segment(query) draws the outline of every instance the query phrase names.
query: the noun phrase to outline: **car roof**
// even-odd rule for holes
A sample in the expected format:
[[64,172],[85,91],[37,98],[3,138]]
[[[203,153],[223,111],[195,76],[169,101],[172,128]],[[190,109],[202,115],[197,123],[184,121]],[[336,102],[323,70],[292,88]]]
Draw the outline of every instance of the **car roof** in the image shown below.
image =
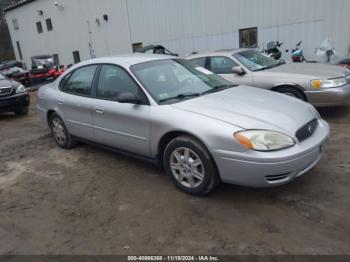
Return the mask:
[[[197,54],[186,57],[186,59],[193,59],[202,57],[215,56],[231,56],[231,55],[244,51],[251,50],[253,49],[244,48],[240,48],[238,49],[227,49],[219,50],[214,52],[206,53]],[[255,50],[254,48],[253,50]]]
[[88,60],[79,64],[80,66],[83,65],[93,64],[98,63],[98,64],[102,63],[109,64],[118,64],[125,67],[130,67],[130,66],[146,62],[161,60],[176,58],[178,58],[178,57],[166,55],[155,54],[151,54],[135,53],[136,54],[118,55],[119,56],[105,57]]

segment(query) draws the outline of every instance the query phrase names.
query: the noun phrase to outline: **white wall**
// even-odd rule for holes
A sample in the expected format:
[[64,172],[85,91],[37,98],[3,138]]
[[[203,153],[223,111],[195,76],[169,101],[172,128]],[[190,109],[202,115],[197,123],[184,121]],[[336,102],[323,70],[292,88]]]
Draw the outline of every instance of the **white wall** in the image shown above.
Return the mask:
[[[350,15],[350,0],[190,0],[58,0],[65,8],[62,12],[53,5],[54,0],[39,0],[9,12],[6,15],[15,49],[15,42],[20,41],[25,62],[29,63],[29,56],[46,53],[51,54],[58,53],[62,64],[73,63],[72,51],[79,50],[83,60],[91,57],[88,45],[90,37],[87,22],[91,24],[91,37],[96,56],[103,56],[131,52],[131,43],[141,42],[145,45],[156,43],[163,44],[170,49],[183,55],[196,51],[201,52],[238,47],[238,29],[258,26],[258,45],[266,45],[268,41],[277,40],[284,42],[283,50],[294,48],[296,43],[302,40],[306,58],[312,59],[315,50],[327,36],[333,39],[337,51],[345,55],[349,55],[350,41]],[[54,32],[47,32],[45,21],[49,16],[53,21]],[[43,24],[44,34],[37,34],[35,23],[40,20]],[[14,30],[11,22],[12,18],[17,18],[20,27],[18,31]],[[105,23],[102,18],[103,14],[109,14],[109,22]],[[37,13],[38,8],[45,12],[42,18]],[[97,25],[96,18],[100,18],[101,26]]]
[[199,52],[210,51],[227,48],[237,48],[239,44],[238,35],[239,29],[258,26],[258,39],[259,45],[266,45],[268,41],[275,40],[285,42],[283,49],[293,49],[296,43],[302,40],[306,56],[313,56],[315,48],[328,37],[332,38],[335,42],[337,50],[347,56],[350,45],[350,32],[349,28],[350,22],[350,0],[214,0],[132,0],[128,0],[132,40],[134,42],[154,43],[156,41],[162,43],[182,54],[189,53],[195,51]]
[[[66,64],[73,63],[73,51],[79,51],[82,60],[89,59],[90,55],[89,42],[91,37],[93,46],[96,56],[106,56],[121,53],[130,52],[131,48],[125,0],[73,0],[59,0],[65,10],[61,10],[54,6],[54,0],[38,0],[7,13],[6,17],[9,27],[17,59],[19,58],[18,51],[16,47],[16,41],[20,42],[24,60],[29,67],[31,65],[30,56],[41,54],[59,54],[61,64]],[[47,32],[45,19],[51,18],[53,26],[53,31]],[[38,34],[36,24],[39,20],[43,24],[43,34]],[[16,18],[20,29],[15,31],[11,21]],[[103,19],[103,14],[109,14],[109,21],[105,22]],[[37,10],[43,10],[43,17],[38,14]],[[100,27],[96,22],[97,17],[100,21]],[[90,38],[88,23],[89,21],[91,32]]]

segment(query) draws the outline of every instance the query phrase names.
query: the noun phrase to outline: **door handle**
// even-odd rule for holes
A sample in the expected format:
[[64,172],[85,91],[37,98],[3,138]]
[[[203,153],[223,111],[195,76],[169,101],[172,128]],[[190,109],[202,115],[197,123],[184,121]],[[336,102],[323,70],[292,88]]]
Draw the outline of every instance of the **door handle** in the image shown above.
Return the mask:
[[98,108],[97,109],[96,107],[95,112],[99,114],[104,114],[104,109]]
[[57,100],[57,104],[62,105],[65,103],[61,100]]

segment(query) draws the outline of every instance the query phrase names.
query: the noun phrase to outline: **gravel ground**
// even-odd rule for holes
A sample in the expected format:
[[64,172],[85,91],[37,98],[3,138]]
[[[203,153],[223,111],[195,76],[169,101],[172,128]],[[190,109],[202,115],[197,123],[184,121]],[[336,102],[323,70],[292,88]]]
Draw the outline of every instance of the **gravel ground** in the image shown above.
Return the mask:
[[311,172],[289,185],[272,189],[252,189],[224,184],[208,197],[199,198],[184,194],[176,189],[162,171],[151,165],[88,145],[81,145],[70,151],[59,149],[51,139],[48,128],[41,123],[34,109],[36,95],[34,91],[29,116],[17,117],[10,114],[0,115],[0,254],[213,254],[350,254],[350,115],[350,105],[346,107],[321,109],[320,113],[331,124],[332,136],[321,162]]

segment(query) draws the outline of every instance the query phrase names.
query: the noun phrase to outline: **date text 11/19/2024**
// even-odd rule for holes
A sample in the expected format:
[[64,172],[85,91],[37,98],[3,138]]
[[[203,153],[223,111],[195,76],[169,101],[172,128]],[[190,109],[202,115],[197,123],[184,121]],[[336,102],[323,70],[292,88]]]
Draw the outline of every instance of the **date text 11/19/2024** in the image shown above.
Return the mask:
[[220,258],[216,256],[128,256],[128,261],[178,261],[180,262],[185,261],[189,262],[196,261],[220,261]]

